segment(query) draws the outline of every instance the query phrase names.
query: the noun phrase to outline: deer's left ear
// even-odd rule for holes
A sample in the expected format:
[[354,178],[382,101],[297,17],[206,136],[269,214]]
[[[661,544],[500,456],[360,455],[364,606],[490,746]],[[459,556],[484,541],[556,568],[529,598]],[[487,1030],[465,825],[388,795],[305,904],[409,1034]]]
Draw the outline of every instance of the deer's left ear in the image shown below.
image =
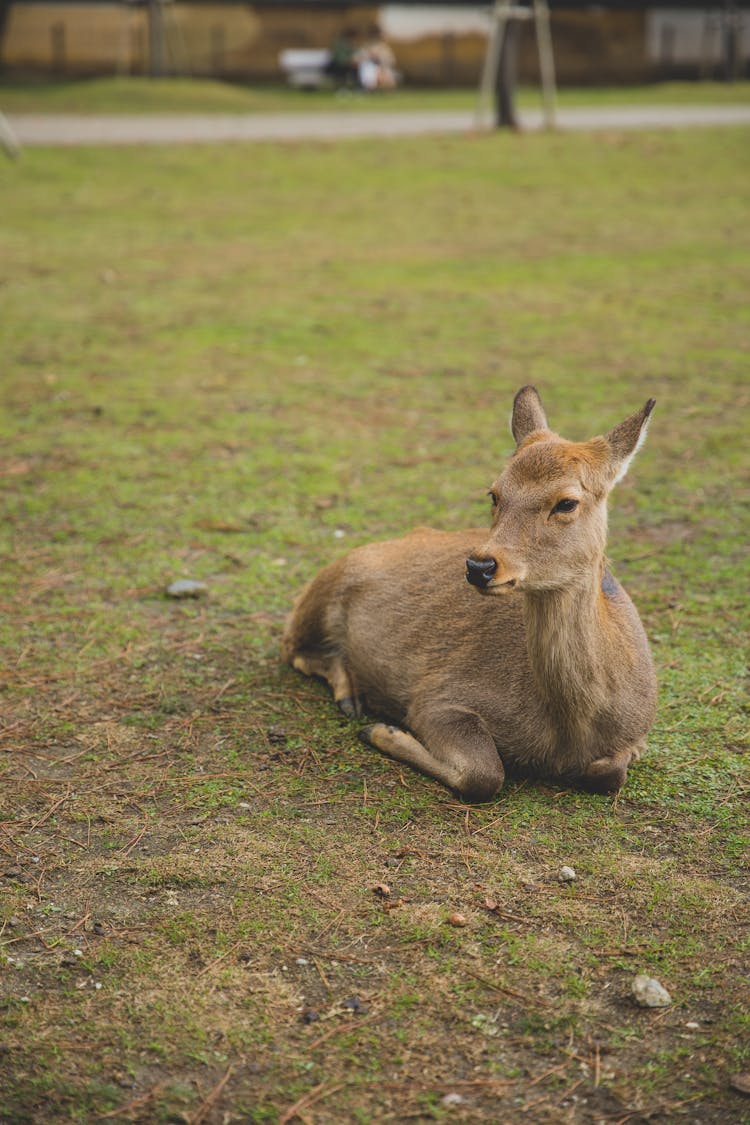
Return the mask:
[[511,429],[518,447],[533,432],[549,430],[547,419],[537,389],[530,385],[526,385],[515,395],[511,420]]
[[604,436],[609,448],[609,467],[611,475],[611,486],[620,481],[626,474],[632,459],[645,440],[650,416],[655,404],[655,399],[649,399],[641,410],[631,415]]

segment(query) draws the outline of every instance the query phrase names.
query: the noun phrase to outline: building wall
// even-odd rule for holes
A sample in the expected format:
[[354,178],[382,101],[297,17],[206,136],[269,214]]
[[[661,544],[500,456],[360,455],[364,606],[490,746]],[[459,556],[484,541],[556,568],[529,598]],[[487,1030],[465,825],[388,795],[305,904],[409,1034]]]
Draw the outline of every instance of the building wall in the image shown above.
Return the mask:
[[701,9],[685,9],[651,8],[646,16],[646,45],[647,57],[652,65],[673,70],[694,68],[697,63],[701,75],[720,72],[728,65],[738,72],[747,71],[747,64],[750,59],[750,11],[737,9],[729,12],[708,8]]
[[[312,13],[308,7],[256,8],[248,4],[172,4],[164,6],[163,33],[166,70],[173,73],[252,79],[280,78],[278,52],[289,47],[328,47],[345,24],[364,34],[377,22],[378,8],[372,5],[347,9],[322,7]],[[150,70],[148,13],[145,7],[114,3],[104,4],[30,2],[11,4],[3,45],[2,60],[4,71],[78,75],[117,73],[147,74]]]
[[[655,69],[647,58],[645,50],[645,14],[642,10],[609,11],[593,8],[588,11],[576,11],[553,13],[551,23],[557,80],[563,84],[594,84],[640,82],[655,77]],[[528,22],[524,28],[521,52],[521,70],[526,75],[538,79],[538,53],[533,30]]]
[[[53,74],[84,75],[114,73],[147,73],[149,69],[149,27],[147,9],[123,4],[40,3],[12,4],[4,38],[2,63],[6,71],[48,72]],[[248,59],[262,34],[261,22],[250,6],[186,5],[165,5],[164,34],[166,59],[169,71],[181,73],[238,73],[247,68]]]

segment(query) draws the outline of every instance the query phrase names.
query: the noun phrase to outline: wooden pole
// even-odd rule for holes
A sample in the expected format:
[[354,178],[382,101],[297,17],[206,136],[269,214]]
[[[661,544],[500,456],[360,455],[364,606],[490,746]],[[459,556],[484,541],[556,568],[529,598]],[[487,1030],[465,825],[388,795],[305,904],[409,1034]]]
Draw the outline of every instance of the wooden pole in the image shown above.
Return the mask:
[[491,101],[496,86],[505,26],[507,21],[509,5],[499,0],[495,3],[491,16],[491,23],[480,84],[475,120],[477,128],[482,128],[486,126],[486,111]]
[[494,126],[518,129],[519,125],[515,103],[518,73],[520,21],[533,18],[537,42],[544,109],[544,123],[547,128],[555,128],[556,80],[549,11],[547,0],[530,0],[530,5],[521,4],[518,0],[496,0],[492,12],[487,48],[480,82],[475,119],[476,128],[487,128],[490,103],[495,100]]
[[8,157],[12,159],[17,159],[20,154],[20,145],[11,127],[4,114],[0,112],[0,147],[2,147]]
[[554,129],[556,121],[556,81],[553,46],[552,42],[549,11],[547,0],[534,0],[535,25],[539,56],[541,84],[543,93],[544,113],[545,126],[549,129]]

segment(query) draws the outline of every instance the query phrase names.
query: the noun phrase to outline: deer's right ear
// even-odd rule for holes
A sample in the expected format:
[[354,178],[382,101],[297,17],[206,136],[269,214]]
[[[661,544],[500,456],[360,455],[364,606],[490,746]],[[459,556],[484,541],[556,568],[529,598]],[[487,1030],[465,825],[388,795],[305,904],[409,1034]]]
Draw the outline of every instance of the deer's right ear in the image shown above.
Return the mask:
[[515,397],[511,419],[511,430],[517,445],[521,444],[532,432],[549,430],[547,419],[538,393],[533,386],[528,385],[519,390]]
[[655,399],[649,399],[643,408],[628,417],[605,436],[609,449],[609,462],[612,479],[610,487],[620,481],[626,474],[631,461],[644,442],[651,413],[655,405]]

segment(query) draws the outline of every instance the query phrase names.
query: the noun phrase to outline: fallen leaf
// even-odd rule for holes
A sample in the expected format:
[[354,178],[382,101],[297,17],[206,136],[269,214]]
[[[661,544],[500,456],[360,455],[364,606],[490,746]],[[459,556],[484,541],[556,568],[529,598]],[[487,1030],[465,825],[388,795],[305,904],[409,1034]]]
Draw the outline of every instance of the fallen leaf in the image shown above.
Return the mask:
[[239,525],[226,522],[205,519],[196,522],[195,526],[205,530],[223,533],[242,533],[248,529]]
[[18,460],[14,461],[9,461],[0,466],[0,475],[5,476],[17,476],[24,475],[32,471],[33,465],[30,460]]

